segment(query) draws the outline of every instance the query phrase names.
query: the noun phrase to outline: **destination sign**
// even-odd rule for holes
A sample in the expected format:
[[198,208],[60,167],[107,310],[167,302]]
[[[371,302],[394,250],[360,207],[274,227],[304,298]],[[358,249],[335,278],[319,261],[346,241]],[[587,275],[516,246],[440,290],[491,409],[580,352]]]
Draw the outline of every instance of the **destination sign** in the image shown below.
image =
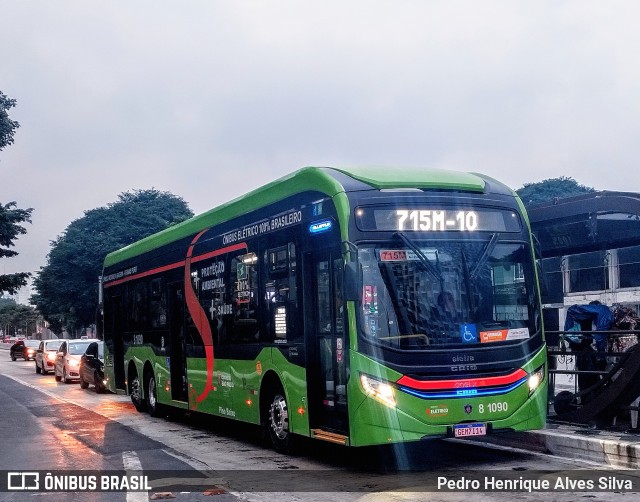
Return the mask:
[[442,232],[446,231],[459,232],[519,232],[521,228],[520,220],[517,214],[513,211],[496,210],[480,208],[462,208],[422,207],[400,208],[356,208],[356,225],[362,230],[371,230],[409,232]]

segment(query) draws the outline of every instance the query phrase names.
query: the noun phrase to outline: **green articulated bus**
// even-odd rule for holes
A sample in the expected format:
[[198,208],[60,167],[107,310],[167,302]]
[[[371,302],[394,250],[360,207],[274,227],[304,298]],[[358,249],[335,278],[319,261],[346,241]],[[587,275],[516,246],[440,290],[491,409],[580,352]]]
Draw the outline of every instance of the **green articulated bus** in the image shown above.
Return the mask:
[[378,445],[438,437],[463,437],[544,427],[546,416],[546,359],[536,266],[529,223],[523,205],[511,189],[484,175],[428,169],[307,167],[198,216],[107,255],[103,266],[102,291],[106,375],[110,391],[129,394],[136,408],[157,417],[172,407],[263,425],[277,451],[287,452],[300,436],[352,446]]

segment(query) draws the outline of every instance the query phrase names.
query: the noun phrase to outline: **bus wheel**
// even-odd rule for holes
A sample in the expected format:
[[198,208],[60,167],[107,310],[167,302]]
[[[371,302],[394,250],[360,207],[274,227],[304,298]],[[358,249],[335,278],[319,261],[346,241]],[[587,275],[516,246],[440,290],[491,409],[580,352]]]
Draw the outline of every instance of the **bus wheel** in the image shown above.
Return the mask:
[[280,385],[271,394],[272,397],[268,408],[264,424],[267,433],[275,450],[280,453],[292,453],[293,447],[293,438],[290,431],[289,412],[287,403],[284,391]]
[[147,409],[150,416],[154,417],[158,417],[162,416],[161,410],[162,406],[158,403],[157,396],[157,387],[154,375],[152,373],[148,376],[147,385]]
[[135,407],[137,411],[141,412],[145,411],[146,407],[146,403],[142,396],[142,388],[140,380],[136,371],[131,380],[130,385],[130,392],[131,400]]

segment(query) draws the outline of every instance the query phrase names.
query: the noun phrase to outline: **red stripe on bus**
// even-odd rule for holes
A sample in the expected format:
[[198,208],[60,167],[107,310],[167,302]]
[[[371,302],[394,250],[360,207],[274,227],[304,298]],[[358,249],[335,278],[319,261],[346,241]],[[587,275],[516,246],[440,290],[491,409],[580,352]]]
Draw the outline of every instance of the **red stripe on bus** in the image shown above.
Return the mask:
[[120,279],[112,281],[105,283],[103,287],[106,288],[114,286],[133,280],[168,271],[174,269],[182,267],[185,265],[185,261],[181,261],[144,272],[136,274]]
[[434,380],[426,381],[414,379],[405,375],[399,379],[396,384],[418,390],[433,390],[456,389],[487,387],[506,385],[514,383],[526,377],[527,373],[521,368],[512,373],[504,376],[488,377],[464,379]]
[[[157,274],[185,266],[186,261],[182,261],[178,262],[129,276],[103,284],[105,288],[121,284],[125,282]],[[237,244],[220,249],[196,256],[191,259],[191,263],[195,263],[233,251],[242,249],[246,250],[246,244],[242,243],[243,244]]]
[[235,244],[227,247],[216,250],[200,255],[196,256],[191,259],[191,263],[195,263],[203,260],[221,255],[230,252],[238,250],[247,250],[247,246],[246,243],[238,243],[240,244]]

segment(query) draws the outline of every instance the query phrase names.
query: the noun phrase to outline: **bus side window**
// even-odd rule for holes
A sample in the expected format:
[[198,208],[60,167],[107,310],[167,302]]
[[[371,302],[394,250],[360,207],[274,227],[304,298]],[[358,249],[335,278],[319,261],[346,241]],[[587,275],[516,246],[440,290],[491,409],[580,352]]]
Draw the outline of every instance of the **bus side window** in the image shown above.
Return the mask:
[[166,326],[167,319],[166,306],[166,294],[164,286],[164,282],[162,278],[156,278],[151,281],[151,325],[155,328]]
[[148,302],[147,283],[145,280],[141,280],[127,287],[128,303],[129,307],[126,311],[129,330],[136,330],[145,329],[148,316]]
[[265,260],[268,264],[265,281],[266,323],[271,339],[280,340],[290,340],[296,337],[296,325],[298,300],[297,295],[297,276],[296,247],[292,242],[285,245],[265,250]]
[[233,298],[236,309],[230,338],[232,343],[240,343],[255,342],[260,338],[259,319],[258,276],[257,268],[259,260],[256,253],[251,252],[233,257],[231,268],[231,277],[234,281],[233,288]]

